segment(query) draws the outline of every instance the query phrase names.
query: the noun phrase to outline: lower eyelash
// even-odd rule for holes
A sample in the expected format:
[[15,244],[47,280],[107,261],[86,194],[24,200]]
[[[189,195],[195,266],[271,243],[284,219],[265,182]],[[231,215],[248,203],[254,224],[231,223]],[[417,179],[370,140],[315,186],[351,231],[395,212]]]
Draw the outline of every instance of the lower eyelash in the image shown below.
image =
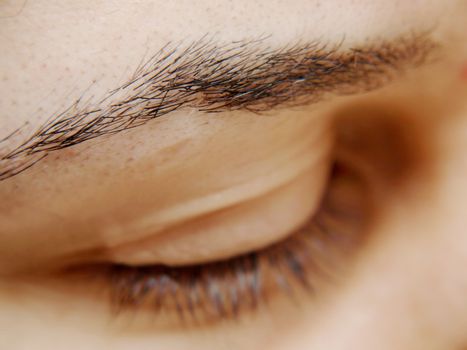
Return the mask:
[[291,295],[299,288],[313,293],[316,279],[327,275],[332,271],[334,258],[345,255],[362,237],[365,210],[360,192],[356,198],[342,200],[342,193],[335,190],[336,180],[349,181],[349,173],[337,165],[331,179],[328,192],[324,198],[320,210],[307,224],[283,241],[258,251],[221,261],[191,266],[174,267],[162,266],[139,266],[111,265],[107,271],[110,283],[112,304],[117,311],[148,308],[158,312],[176,312],[181,320],[209,321],[236,318],[241,312],[254,310],[265,301],[273,291],[282,291]]

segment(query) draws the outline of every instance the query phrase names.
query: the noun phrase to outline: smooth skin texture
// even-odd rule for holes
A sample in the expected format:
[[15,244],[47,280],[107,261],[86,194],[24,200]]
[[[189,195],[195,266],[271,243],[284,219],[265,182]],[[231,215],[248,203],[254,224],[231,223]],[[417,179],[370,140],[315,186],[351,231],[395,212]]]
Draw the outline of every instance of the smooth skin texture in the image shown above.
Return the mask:
[[[467,345],[467,276],[464,268],[467,262],[467,176],[467,78],[467,2],[461,1],[137,1],[28,1],[0,1],[0,138],[28,123],[18,136],[19,140],[85,93],[90,99],[99,98],[126,81],[144,57],[158,51],[165,43],[197,40],[209,32],[219,43],[263,37],[272,48],[302,40],[341,44],[343,50],[370,41],[390,39],[409,32],[427,31],[441,45],[435,62],[411,70],[379,90],[342,97],[331,96],[324,101],[308,106],[283,108],[261,115],[244,111],[209,114],[183,109],[139,127],[113,136],[95,140],[60,151],[21,174],[0,183],[0,348],[11,349],[272,349],[464,349]],[[272,299],[269,306],[237,321],[191,329],[157,324],[137,316],[114,320],[104,297],[84,281],[41,275],[64,266],[91,261],[186,264],[235,255],[282,239],[316,210],[334,154],[332,146],[338,132],[352,129],[362,144],[354,149],[344,142],[337,150],[363,171],[373,188],[375,216],[368,234],[369,242],[361,247],[337,286],[328,286],[298,307],[283,297]],[[402,139],[382,144],[378,135],[383,135],[392,127]],[[358,128],[359,120],[366,120],[370,127]]]

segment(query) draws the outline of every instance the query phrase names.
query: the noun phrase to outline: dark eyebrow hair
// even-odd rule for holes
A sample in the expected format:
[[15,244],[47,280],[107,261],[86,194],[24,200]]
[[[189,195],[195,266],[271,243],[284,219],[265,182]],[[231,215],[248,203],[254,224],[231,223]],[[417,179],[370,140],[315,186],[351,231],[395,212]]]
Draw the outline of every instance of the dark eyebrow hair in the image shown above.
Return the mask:
[[[421,65],[437,45],[426,33],[406,35],[389,41],[379,41],[344,50],[339,44],[331,47],[317,43],[298,43],[280,48],[269,47],[264,39],[239,41],[223,44],[204,38],[187,46],[168,44],[152,57],[141,63],[127,83],[111,91],[98,102],[88,103],[82,97],[73,102],[66,110],[52,117],[22,142],[0,154],[0,181],[9,178],[26,170],[51,153],[101,136],[114,134],[143,125],[151,120],[182,108],[190,108],[209,113],[242,110],[261,113],[277,108],[305,105],[321,100],[327,94],[348,94],[376,89],[391,80],[398,73],[410,67]],[[0,146],[20,134],[21,128],[0,140]]]

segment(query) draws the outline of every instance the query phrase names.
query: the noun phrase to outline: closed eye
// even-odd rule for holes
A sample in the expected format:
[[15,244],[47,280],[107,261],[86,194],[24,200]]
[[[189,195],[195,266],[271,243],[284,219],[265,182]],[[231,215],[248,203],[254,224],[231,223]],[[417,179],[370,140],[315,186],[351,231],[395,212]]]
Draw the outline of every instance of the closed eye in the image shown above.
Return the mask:
[[199,264],[180,266],[154,265],[133,266],[110,263],[92,267],[92,271],[99,273],[105,282],[113,309],[119,312],[142,310],[158,314],[175,314],[180,321],[213,322],[225,319],[234,319],[245,313],[254,311],[266,305],[268,300],[278,293],[289,295],[317,292],[320,284],[336,276],[351,253],[355,251],[364,236],[365,228],[368,221],[368,205],[363,184],[356,174],[340,164],[336,164],[330,176],[327,189],[318,211],[300,228],[278,243],[228,259]]

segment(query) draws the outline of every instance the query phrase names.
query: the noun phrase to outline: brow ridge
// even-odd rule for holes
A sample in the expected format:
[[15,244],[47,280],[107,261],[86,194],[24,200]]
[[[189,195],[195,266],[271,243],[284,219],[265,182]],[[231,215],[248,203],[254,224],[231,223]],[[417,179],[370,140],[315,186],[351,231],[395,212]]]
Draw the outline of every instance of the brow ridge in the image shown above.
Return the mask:
[[[279,48],[271,47],[262,39],[237,41],[225,44],[205,37],[186,46],[168,44],[147,60],[143,60],[126,83],[111,91],[97,103],[88,103],[83,95],[72,103],[67,109],[54,116],[14,147],[2,153],[0,147],[0,181],[21,173],[56,151],[107,135],[113,135],[145,124],[150,121],[182,108],[189,108],[206,113],[217,113],[242,110],[260,114],[279,108],[306,105],[320,101],[327,94],[344,95],[376,89],[394,78],[398,73],[426,62],[429,55],[438,46],[424,33],[402,36],[395,39],[375,42],[344,50],[338,44],[332,47],[317,42],[297,43]],[[4,145],[18,134],[17,130],[0,140],[0,146]]]

